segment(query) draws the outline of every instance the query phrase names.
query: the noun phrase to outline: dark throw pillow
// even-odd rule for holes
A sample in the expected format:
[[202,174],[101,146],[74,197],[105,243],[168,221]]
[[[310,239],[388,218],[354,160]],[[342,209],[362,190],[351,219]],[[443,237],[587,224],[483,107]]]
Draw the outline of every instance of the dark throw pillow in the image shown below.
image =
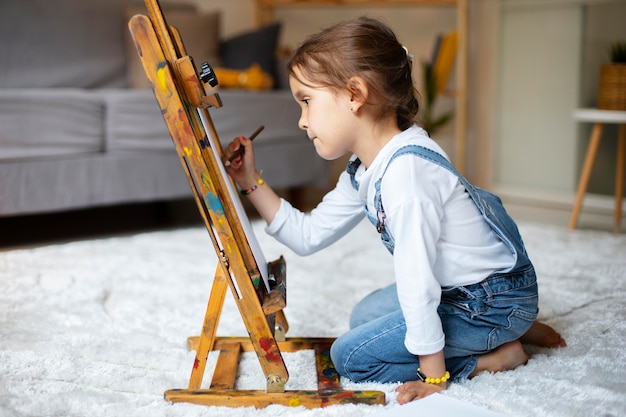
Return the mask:
[[256,30],[238,35],[222,42],[220,48],[221,66],[228,69],[243,70],[250,68],[255,63],[259,65],[263,71],[269,74],[275,81],[277,77],[276,64],[276,54],[281,25],[280,23],[275,23],[262,27]]

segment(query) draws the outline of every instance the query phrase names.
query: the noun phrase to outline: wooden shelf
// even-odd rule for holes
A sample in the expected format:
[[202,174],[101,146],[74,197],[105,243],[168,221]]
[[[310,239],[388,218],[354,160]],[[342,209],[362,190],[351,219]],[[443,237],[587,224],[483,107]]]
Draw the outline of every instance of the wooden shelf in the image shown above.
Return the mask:
[[454,163],[459,172],[465,175],[466,167],[467,94],[468,29],[468,0],[256,0],[258,24],[263,24],[272,22],[275,8],[298,7],[343,7],[362,6],[381,7],[404,6],[417,7],[421,6],[442,7],[455,7],[457,11],[457,25],[458,39],[456,59],[456,65],[455,112],[454,116],[455,128]]
[[301,6],[392,6],[405,5],[412,6],[419,5],[442,6],[456,6],[457,2],[456,0],[257,0],[257,5],[264,7],[278,7]]

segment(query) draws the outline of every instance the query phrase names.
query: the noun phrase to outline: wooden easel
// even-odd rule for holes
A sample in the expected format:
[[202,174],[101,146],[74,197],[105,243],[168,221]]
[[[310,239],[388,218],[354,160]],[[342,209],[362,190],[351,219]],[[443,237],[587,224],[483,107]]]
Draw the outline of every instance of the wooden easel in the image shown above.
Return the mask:
[[[245,228],[248,222],[232,182],[226,174],[221,161],[222,148],[207,108],[223,106],[219,96],[209,89],[218,83],[210,66],[204,63],[199,76],[191,57],[187,56],[179,32],[167,24],[157,0],[145,0],[150,17],[138,15],[132,17],[129,24],[131,34],[189,182],[200,213],[205,223],[219,259],[200,336],[188,338],[189,347],[197,352],[187,389],[173,389],[165,392],[165,399],[174,402],[186,402],[207,405],[264,407],[273,404],[313,408],[346,403],[385,404],[385,394],[378,391],[346,391],[341,389],[338,375],[330,359],[329,351],[333,338],[284,338],[288,325],[282,310],[286,304],[285,274],[286,266],[283,258],[267,264],[255,249],[254,234]],[[315,351],[319,390],[285,390],[288,374],[281,351],[290,352],[309,348]],[[236,372],[240,354],[245,351],[255,351],[266,379],[266,390],[235,390]],[[216,331],[228,286],[231,290],[249,334],[247,338],[216,338]],[[212,349],[220,352],[210,388],[201,389],[208,355]]]

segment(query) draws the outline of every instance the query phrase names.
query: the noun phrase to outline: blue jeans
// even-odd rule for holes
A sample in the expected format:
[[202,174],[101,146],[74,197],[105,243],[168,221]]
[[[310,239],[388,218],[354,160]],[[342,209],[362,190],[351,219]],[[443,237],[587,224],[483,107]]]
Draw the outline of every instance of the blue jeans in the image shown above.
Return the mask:
[[[532,266],[525,270],[509,274],[495,274],[480,283],[459,287],[443,288],[441,302],[438,309],[446,339],[444,354],[447,370],[451,373],[453,382],[466,379],[475,368],[479,355],[492,351],[502,344],[519,339],[530,327],[538,315],[538,296],[535,272]],[[370,294],[354,307],[350,320],[350,331],[338,338],[331,347],[331,357],[339,374],[357,382],[371,381],[382,382],[403,382],[417,380],[416,371],[419,366],[419,357],[410,353],[404,345],[406,330],[405,320],[400,308],[395,284]]]

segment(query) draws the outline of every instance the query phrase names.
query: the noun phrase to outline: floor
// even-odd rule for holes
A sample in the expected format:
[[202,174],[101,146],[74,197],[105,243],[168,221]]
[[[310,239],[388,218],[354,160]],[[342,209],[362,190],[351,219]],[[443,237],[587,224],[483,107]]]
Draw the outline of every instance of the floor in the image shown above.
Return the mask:
[[201,219],[195,207],[193,199],[179,201],[123,205],[100,208],[13,217],[0,217],[0,250],[43,245],[74,240],[91,239],[95,237],[130,234],[150,230],[162,229],[201,224]]

